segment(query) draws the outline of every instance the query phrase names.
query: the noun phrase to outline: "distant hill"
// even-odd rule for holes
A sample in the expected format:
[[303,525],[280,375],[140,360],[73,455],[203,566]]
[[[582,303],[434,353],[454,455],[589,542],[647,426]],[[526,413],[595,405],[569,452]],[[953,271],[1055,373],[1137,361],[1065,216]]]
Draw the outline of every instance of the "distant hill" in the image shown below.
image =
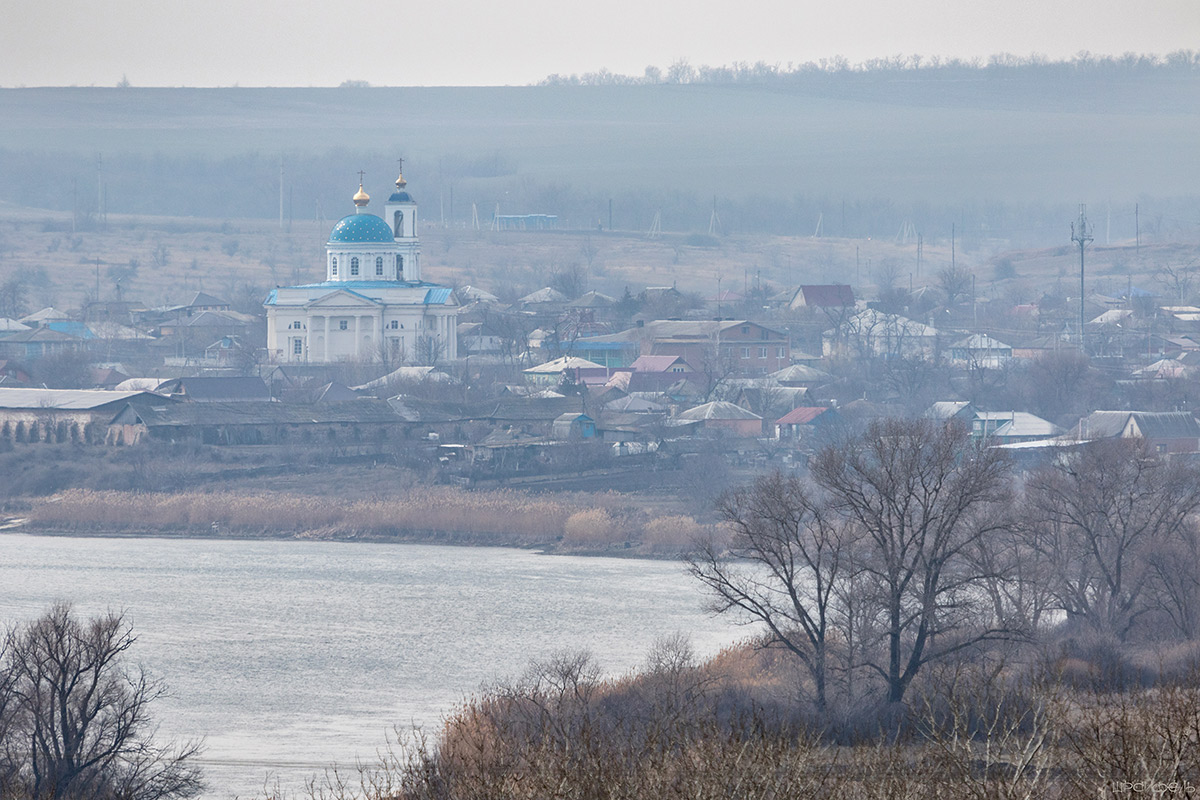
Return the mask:
[[567,227],[607,226],[610,198],[615,228],[645,229],[657,210],[668,230],[705,230],[717,205],[719,225],[732,231],[813,232],[819,219],[825,235],[894,235],[900,224],[941,236],[954,222],[961,233],[1035,241],[1057,236],[1075,202],[1112,203],[1122,237],[1137,198],[1158,198],[1167,217],[1189,217],[1200,182],[1200,77],[1193,75],[1046,76],[1032,72],[997,78],[983,70],[968,79],[896,74],[829,76],[800,83],[472,88],[214,89],[50,88],[0,90],[0,201],[61,210],[97,204],[95,156],[102,153],[106,205],[111,212],[270,218],[278,213],[279,157],[284,157],[285,202],[290,216],[335,218],[345,211],[360,168],[366,170],[368,193],[387,192],[399,155],[427,220],[470,221],[473,204],[486,221],[499,203],[502,213],[558,213]]

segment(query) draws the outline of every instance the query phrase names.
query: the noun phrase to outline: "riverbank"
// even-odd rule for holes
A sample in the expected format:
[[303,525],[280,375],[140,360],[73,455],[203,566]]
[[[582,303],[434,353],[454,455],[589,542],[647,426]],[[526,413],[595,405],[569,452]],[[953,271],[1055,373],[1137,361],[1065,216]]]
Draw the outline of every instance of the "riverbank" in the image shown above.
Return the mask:
[[[19,516],[0,521],[0,527],[31,533],[121,537],[162,537],[358,541],[533,548],[562,553],[658,557],[677,555],[698,537],[717,535],[719,529],[678,514],[657,515],[630,505],[626,497],[612,493],[535,496],[513,490],[470,491],[452,487],[417,487],[386,497],[352,499],[271,491],[148,492],[73,490],[30,500]],[[19,526],[11,525],[14,519],[24,520]]]

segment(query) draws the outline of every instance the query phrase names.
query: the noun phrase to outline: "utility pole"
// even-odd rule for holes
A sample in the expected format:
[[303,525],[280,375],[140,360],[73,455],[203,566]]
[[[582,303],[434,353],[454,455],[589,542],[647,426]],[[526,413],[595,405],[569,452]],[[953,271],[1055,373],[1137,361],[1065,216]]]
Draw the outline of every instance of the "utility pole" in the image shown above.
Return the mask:
[[1093,238],[1090,234],[1085,214],[1085,204],[1079,204],[1079,218],[1077,223],[1072,223],[1072,233],[1071,240],[1078,245],[1080,258],[1080,287],[1079,310],[1080,340],[1080,352],[1086,354],[1085,341],[1085,311],[1084,306],[1085,294],[1085,260],[1084,253],[1086,245],[1092,242]]
[[923,253],[923,236],[919,232],[917,235],[917,258],[916,273],[919,279],[921,275],[921,265]]
[[1139,204],[1135,202],[1135,255],[1140,257],[1140,227]]
[[284,160],[281,154],[279,168],[279,227],[281,231],[284,229]]
[[956,230],[955,223],[952,222],[952,269],[954,269],[956,265],[955,247],[956,241]]

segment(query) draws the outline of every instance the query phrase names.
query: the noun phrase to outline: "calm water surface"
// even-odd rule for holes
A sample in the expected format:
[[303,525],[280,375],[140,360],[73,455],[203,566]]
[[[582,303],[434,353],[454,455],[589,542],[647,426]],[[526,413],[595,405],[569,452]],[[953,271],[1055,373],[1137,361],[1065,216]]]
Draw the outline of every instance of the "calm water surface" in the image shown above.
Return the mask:
[[565,648],[588,648],[608,673],[619,673],[639,665],[656,636],[687,632],[699,654],[710,654],[744,633],[702,612],[702,595],[676,562],[543,555],[521,550],[329,542],[74,538],[0,534],[0,618],[6,623],[40,614],[53,600],[68,599],[84,614],[122,608],[140,636],[132,656],[167,682],[171,693],[154,708],[165,735],[206,738],[204,766],[212,797],[255,794],[269,778],[292,790],[333,761],[346,765],[373,755],[391,726],[417,724],[433,731],[444,714],[488,682],[518,675],[530,661]]

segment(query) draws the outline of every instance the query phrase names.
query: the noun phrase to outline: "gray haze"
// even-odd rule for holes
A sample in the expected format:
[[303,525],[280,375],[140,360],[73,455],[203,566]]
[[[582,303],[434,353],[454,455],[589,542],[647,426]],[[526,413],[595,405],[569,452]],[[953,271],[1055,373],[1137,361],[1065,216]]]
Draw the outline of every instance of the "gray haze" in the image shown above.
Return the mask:
[[533,83],[549,74],[608,70],[639,75],[648,63],[663,66],[679,58],[710,64],[763,61],[783,65],[843,55],[853,62],[897,53],[973,57],[1005,52],[1063,58],[1085,50],[1095,53],[1157,52],[1193,47],[1200,38],[1200,18],[1193,0],[1149,0],[1136,4],[1119,0],[981,0],[969,3],[952,0],[851,0],[840,4],[807,0],[759,0],[733,5],[712,0],[664,0],[649,4],[628,0],[586,4],[534,0],[513,4],[450,0],[433,3],[334,3],[300,0],[250,3],[215,0],[202,3],[69,0],[52,4],[8,0],[0,33],[0,86],[113,85],[124,77],[141,86],[328,86],[354,79],[378,85],[507,85]]

